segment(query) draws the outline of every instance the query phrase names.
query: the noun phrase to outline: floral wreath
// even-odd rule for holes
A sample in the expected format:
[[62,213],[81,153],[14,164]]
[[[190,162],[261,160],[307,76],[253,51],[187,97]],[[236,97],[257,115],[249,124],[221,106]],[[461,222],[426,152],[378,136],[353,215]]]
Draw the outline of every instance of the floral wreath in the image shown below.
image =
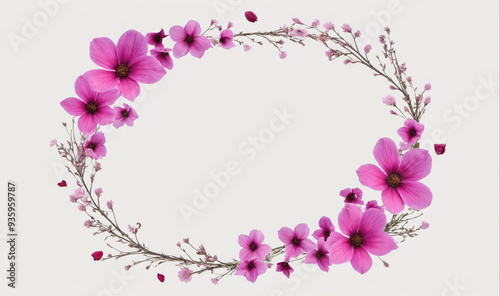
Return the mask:
[[[135,257],[124,269],[144,264],[147,269],[168,262],[181,266],[177,276],[184,282],[190,282],[193,275],[209,272],[213,275],[211,280],[215,285],[226,275],[242,275],[252,283],[270,268],[289,277],[296,263],[317,264],[319,268],[327,273],[332,265],[349,262],[356,271],[364,275],[372,266],[372,255],[378,257],[385,266],[390,266],[380,258],[399,247],[394,238],[400,237],[401,241],[418,235],[418,231],[430,227],[424,220],[417,226],[411,221],[422,216],[420,211],[432,203],[432,191],[419,181],[430,173],[432,160],[428,151],[418,147],[424,128],[420,122],[432,98],[424,94],[432,89],[429,83],[419,92],[408,73],[404,63],[399,63],[389,27],[378,38],[382,54],[373,56],[371,44],[361,45],[357,42],[361,32],[344,23],[340,31],[329,21],[320,26],[320,20],[315,20],[309,25],[294,17],[293,23],[272,31],[232,33],[233,23],[229,22],[226,30],[214,19],[203,33],[198,22],[191,20],[183,27],[172,26],[167,36],[163,29],[156,33],[142,34],[134,30],[125,31],[116,44],[109,38],[95,38],[90,44],[90,59],[102,68],[88,71],[76,79],[75,92],[79,98],[70,97],[60,102],[65,111],[74,116],[70,127],[64,123],[69,139],[63,143],[52,140],[50,146],[56,146],[59,153],[68,163],[67,169],[76,180],[76,187],[69,200],[88,216],[83,226],[95,230],[94,234],[104,234],[107,246],[113,250],[105,257],[102,250],[91,253],[94,261]],[[118,223],[112,199],[104,200],[102,187],[94,189],[97,173],[102,169],[99,160],[106,156],[105,137],[99,127],[112,124],[117,129],[125,125],[132,127],[139,114],[128,104],[114,105],[120,96],[133,102],[140,93],[140,83],[149,84],[158,82],[174,65],[172,56],[177,59],[189,54],[200,59],[209,48],[218,47],[229,50],[240,45],[246,52],[252,48],[248,43],[262,45],[267,42],[278,50],[280,59],[284,59],[288,55],[282,49],[286,41],[305,45],[306,39],[317,42],[327,47],[326,56],[330,61],[342,58],[344,64],[360,64],[370,69],[374,75],[385,79],[391,91],[395,92],[402,98],[403,110],[396,102],[395,96],[389,94],[381,100],[390,108],[390,113],[405,119],[404,126],[396,130],[403,140],[398,145],[388,137],[377,140],[373,153],[378,166],[371,164],[362,165],[356,172],[362,185],[381,192],[381,205],[375,200],[364,202],[362,189],[349,187],[339,192],[345,203],[338,216],[338,229],[327,216],[319,218],[319,228],[311,233],[314,240],[309,238],[311,228],[302,222],[293,228],[283,226],[277,233],[282,245],[274,248],[264,243],[264,233],[255,229],[238,237],[238,243],[241,247],[238,259],[225,260],[207,251],[203,244],[196,248],[187,237],[177,244],[179,255],[173,255],[149,249],[137,236],[142,224],[128,225],[128,230]],[[257,17],[252,11],[246,11],[245,16],[249,22],[257,22]],[[446,144],[435,144],[435,154],[444,154]],[[173,49],[163,46],[163,39],[169,36],[174,43]],[[165,281],[164,275],[157,272],[158,281]],[[63,180],[58,185],[66,188],[67,182]],[[75,131],[75,116],[79,119]],[[392,215],[387,222],[386,212]],[[153,47],[148,54],[148,45]]]

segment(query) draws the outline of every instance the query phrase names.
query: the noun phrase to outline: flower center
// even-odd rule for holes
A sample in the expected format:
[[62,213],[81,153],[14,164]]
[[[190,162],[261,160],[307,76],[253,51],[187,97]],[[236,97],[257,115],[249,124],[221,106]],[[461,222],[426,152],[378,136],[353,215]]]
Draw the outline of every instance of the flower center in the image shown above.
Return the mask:
[[162,41],[162,39],[160,35],[158,33],[157,36],[156,34],[154,38],[153,38],[156,43],[161,43]]
[[185,41],[189,44],[191,44],[194,40],[195,39],[191,36],[187,36],[185,39]]
[[250,249],[251,251],[255,251],[257,249],[257,245],[256,244],[252,242],[251,246],[250,244]]
[[130,70],[125,64],[121,64],[116,67],[116,75],[121,78],[123,78],[127,77],[130,71]]
[[249,262],[247,268],[249,270],[251,270],[255,268],[255,266],[253,262]]
[[321,259],[325,257],[325,256],[326,255],[321,252],[319,250],[316,254],[316,258],[320,260]]
[[416,135],[416,130],[412,129],[411,131],[410,129],[410,135],[411,137],[415,137]]
[[350,239],[350,244],[355,247],[362,245],[363,241],[362,237],[357,233],[353,235],[352,235]]
[[354,201],[354,200],[356,196],[354,193],[349,193],[347,197],[348,200],[350,201]]
[[401,181],[401,178],[396,174],[390,174],[387,179],[387,183],[390,187],[394,188],[398,187]]
[[92,102],[91,102],[86,105],[86,110],[88,113],[93,114],[97,112],[97,106]]
[[127,118],[128,118],[129,114],[129,112],[125,110],[123,111],[122,111],[121,115],[122,113],[122,117]]
[[331,234],[330,230],[326,230],[324,231],[325,239],[329,237]]
[[296,246],[299,246],[300,244],[300,240],[298,238],[294,238],[292,241],[292,244]]
[[89,143],[87,147],[88,148],[93,150],[94,152],[96,147],[95,143]]

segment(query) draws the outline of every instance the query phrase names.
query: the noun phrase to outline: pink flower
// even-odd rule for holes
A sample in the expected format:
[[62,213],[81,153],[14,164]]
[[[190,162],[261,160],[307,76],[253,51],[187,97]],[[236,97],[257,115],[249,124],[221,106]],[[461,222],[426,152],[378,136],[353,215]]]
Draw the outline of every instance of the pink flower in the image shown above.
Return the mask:
[[78,205],[79,212],[80,211],[86,211],[86,206],[82,204]]
[[307,238],[309,234],[309,228],[306,224],[302,223],[297,225],[293,231],[287,227],[282,227],[278,232],[279,239],[286,244],[286,248],[285,252],[286,254],[286,258],[294,258],[299,256],[303,252],[301,251],[309,252],[314,249],[315,245],[311,240]]
[[279,58],[281,59],[285,59],[287,57],[287,53],[283,51],[280,51],[279,54]]
[[139,229],[137,229],[134,227],[130,225],[128,225],[129,232],[134,233],[132,234],[136,234],[138,230]]
[[75,82],[75,92],[81,98],[79,99],[72,97],[65,99],[60,103],[64,110],[73,116],[80,116],[78,123],[78,127],[81,132],[87,136],[93,133],[97,127],[97,124],[104,125],[112,124],[114,117],[114,113],[110,105],[114,104],[120,95],[119,91],[115,89],[99,93],[91,89],[86,77],[80,75]]
[[108,200],[106,204],[108,208],[108,209],[112,210],[113,208],[113,201],[112,200]]
[[253,23],[257,21],[258,20],[257,16],[254,12],[250,11],[246,11],[245,13],[245,17],[248,21]]
[[244,51],[248,51],[252,48],[251,47],[250,45],[246,45],[245,43],[244,47]]
[[165,276],[163,274],[157,273],[157,279],[161,282],[163,283],[165,280]]
[[245,260],[239,264],[235,273],[235,275],[243,275],[249,281],[253,283],[255,282],[258,276],[264,274],[267,268],[267,265],[263,262],[257,259],[253,259],[251,260]]
[[291,31],[291,35],[294,36],[302,37],[306,37],[308,36],[308,32],[305,30],[301,28],[296,28],[298,29],[294,29]]
[[371,200],[373,201],[369,201],[366,205],[366,209],[373,208],[378,209],[384,211],[384,210],[383,206],[378,206],[378,204],[376,200]]
[[75,189],[74,193],[70,195],[70,202],[75,203],[81,198],[87,197],[86,196],[87,194],[85,190],[81,187]]
[[225,49],[229,49],[234,47],[236,46],[233,41],[234,34],[233,33],[230,29],[226,29],[222,31],[221,34],[219,41],[220,45]]
[[390,95],[388,95],[382,98],[382,102],[389,106],[394,106],[396,105],[396,101],[394,97],[395,96]]
[[298,18],[294,18],[291,20],[297,24],[302,25],[303,24]]
[[211,281],[212,284],[217,285],[219,281],[217,278],[212,278]]
[[264,236],[261,231],[255,229],[250,232],[249,236],[242,234],[239,236],[238,241],[239,245],[243,248],[240,251],[239,256],[241,261],[253,259],[255,258],[259,260],[263,260],[271,251],[271,247],[266,244],[261,244],[264,240]]
[[389,88],[392,90],[396,90],[396,87],[392,86],[394,85],[389,85]]
[[424,104],[427,105],[431,102],[431,97],[428,96],[428,98],[427,96],[424,100]]
[[154,46],[155,47],[163,47],[162,41],[167,35],[166,36],[163,29],[162,29],[157,33],[147,33],[146,35],[147,43]]
[[354,34],[355,38],[357,38],[361,36],[361,33],[358,29]]
[[150,54],[159,61],[162,66],[169,70],[173,70],[173,60],[171,56],[170,57],[170,52],[173,51],[169,48],[166,48],[162,45],[150,50]]
[[354,269],[360,273],[363,274],[371,268],[372,260],[369,254],[370,253],[376,256],[382,256],[387,254],[393,250],[397,249],[397,245],[392,237],[384,231],[386,224],[386,217],[383,211],[376,209],[368,209],[363,213],[361,209],[357,205],[347,204],[340,213],[338,219],[339,227],[343,234],[336,232],[328,239],[326,244],[330,247],[330,262],[336,264],[341,264],[350,261]]
[[89,71],[84,74],[88,79],[91,88],[97,91],[107,91],[117,87],[123,97],[132,101],[138,96],[140,89],[138,82],[150,84],[157,82],[167,73],[155,58],[147,55],[148,51],[147,40],[143,35],[134,30],[129,30],[120,37],[117,46],[110,38],[95,38],[90,45],[90,57],[96,64],[107,70],[98,69]]
[[203,56],[205,51],[211,47],[210,40],[206,37],[200,35],[201,29],[199,23],[193,20],[190,20],[183,29],[181,26],[174,26],[170,28],[169,32],[172,39],[175,43],[173,50],[174,57],[179,58],[191,53],[192,56],[199,58]]
[[420,139],[424,129],[424,125],[419,123],[413,119],[412,118],[408,118],[405,122],[403,127],[402,127],[396,132],[402,137],[403,141],[407,144],[403,144],[401,148],[403,151],[408,149],[409,147],[413,145]]
[[103,189],[100,187],[95,189],[95,193],[99,198],[103,192]]
[[441,155],[445,153],[446,149],[446,144],[434,144],[435,153],[438,155]]
[[329,270],[330,263],[329,252],[323,240],[318,240],[317,244],[317,248],[306,254],[306,259],[305,257],[304,263],[311,264],[317,264],[322,271],[328,272]]
[[63,180],[60,182],[56,184],[60,187],[67,187],[67,182],[64,180]]
[[101,260],[102,256],[103,258],[103,252],[101,251],[97,251],[91,254],[93,258],[94,261],[98,261]]
[[326,241],[327,239],[331,234],[331,233],[335,231],[334,227],[329,217],[325,216],[321,217],[319,221],[319,227],[321,228],[313,232],[312,236],[317,240],[321,240]]
[[422,221],[421,226],[420,228],[424,230],[429,228],[429,224],[430,225],[428,222],[424,221]]
[[135,110],[130,106],[127,104],[123,104],[123,108],[119,107],[114,107],[115,116],[113,124],[114,128],[118,128],[126,124],[129,126],[133,126],[135,120],[139,117]]
[[88,220],[87,219],[84,223],[84,227],[89,228],[92,226],[93,222],[94,221]]
[[281,262],[277,263],[277,267],[276,271],[279,272],[283,272],[283,273],[288,279],[290,276],[290,275],[294,270],[289,264],[289,262],[283,261],[285,262]]
[[94,159],[100,159],[106,156],[107,152],[106,148],[104,145],[105,141],[106,141],[103,133],[101,132],[97,132],[88,140],[85,142],[84,147],[85,151],[87,155],[88,156]]
[[323,24],[323,26],[326,30],[327,33],[330,30],[334,30],[334,24],[331,22],[327,22]]
[[343,24],[342,29],[344,32],[348,33],[352,32],[352,29],[350,25],[348,24]]
[[192,273],[193,271],[188,268],[184,267],[181,267],[179,272],[178,273],[178,277],[181,282],[183,282],[187,283],[191,281],[192,277]]
[[339,195],[345,198],[344,202],[347,203],[353,203],[358,204],[363,206],[364,202],[362,199],[363,193],[359,188],[355,188],[351,189],[352,188],[347,188],[343,190],[341,190]]
[[56,145],[57,145],[57,141],[58,140],[54,139],[50,141],[50,147],[52,147]]
[[316,28],[317,27],[320,25],[320,21],[317,19],[315,19],[312,23],[312,27]]
[[364,52],[367,54],[371,51],[372,47],[370,44],[366,45],[364,48]]
[[405,204],[414,209],[419,210],[427,207],[431,204],[432,198],[432,193],[428,187],[418,181],[425,177],[431,172],[432,160],[427,150],[415,148],[405,153],[403,157],[401,158],[395,143],[390,139],[386,138],[381,138],[375,146],[373,153],[382,170],[373,164],[367,164],[360,167],[357,172],[361,184],[375,190],[382,190],[382,201],[386,209],[393,214],[397,214],[403,210]]
[[431,89],[431,84],[426,84],[424,88],[426,92],[427,91],[430,91]]

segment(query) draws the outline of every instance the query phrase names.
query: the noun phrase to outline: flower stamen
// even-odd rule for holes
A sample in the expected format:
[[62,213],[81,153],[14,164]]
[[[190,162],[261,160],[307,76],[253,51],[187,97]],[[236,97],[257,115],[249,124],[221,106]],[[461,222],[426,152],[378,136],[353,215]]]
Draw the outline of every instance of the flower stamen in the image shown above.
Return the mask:
[[116,75],[121,78],[123,78],[127,77],[130,71],[130,70],[125,64],[121,64],[116,67]]
[[85,108],[88,113],[93,114],[97,112],[97,106],[95,105],[96,104],[91,102],[87,104]]
[[401,181],[401,178],[396,174],[390,174],[387,179],[387,183],[390,187],[394,188],[398,187]]
[[353,235],[352,235],[350,239],[350,243],[353,247],[357,247],[361,245],[362,245],[363,241],[362,237],[357,233]]

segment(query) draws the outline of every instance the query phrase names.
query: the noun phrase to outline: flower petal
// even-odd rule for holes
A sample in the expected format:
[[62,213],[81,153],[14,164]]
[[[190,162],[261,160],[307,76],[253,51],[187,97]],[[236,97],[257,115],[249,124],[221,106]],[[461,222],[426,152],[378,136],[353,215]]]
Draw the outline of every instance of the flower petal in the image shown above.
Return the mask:
[[190,52],[192,56],[199,58],[203,56],[205,51],[211,47],[210,41],[206,37],[202,36],[197,36],[199,37],[196,37],[194,42],[190,45],[189,52]]
[[387,138],[381,138],[376,144],[373,153],[375,158],[379,164],[386,174],[395,173],[397,170],[400,163],[400,157],[398,149],[395,143],[391,139]]
[[174,26],[170,28],[169,33],[170,36],[173,41],[176,42],[184,41],[186,37],[187,37],[183,27],[179,26]]
[[363,238],[363,240],[368,237],[375,236],[383,233],[387,222],[387,219],[383,211],[373,208],[368,209],[364,212],[360,222],[359,228],[359,232]]
[[78,123],[78,127],[81,132],[86,136],[90,135],[95,132],[96,126],[97,128],[97,123],[95,122],[94,117],[90,114],[89,113],[85,113],[79,118]]
[[92,89],[91,88],[86,78],[82,75],[76,79],[75,84],[75,91],[78,96],[85,102],[87,103],[94,100],[97,96],[97,92]]
[[250,239],[257,244],[261,244],[264,240],[265,237],[261,231],[255,229],[251,231],[249,235]]
[[64,110],[73,116],[80,116],[86,113],[86,104],[82,101],[76,98],[72,97],[71,97],[64,100],[60,103]]
[[114,71],[110,71],[99,69],[87,71],[84,75],[86,77],[91,89],[95,91],[100,92],[111,90],[119,84],[120,80],[118,76],[116,75]]
[[101,67],[111,70],[115,70],[116,66],[118,66],[118,60],[116,52],[116,46],[112,40],[108,38],[95,38],[90,44],[90,57],[92,61]]
[[107,125],[113,123],[113,122],[115,118],[115,113],[113,109],[111,107],[107,106],[99,106],[98,110],[99,111],[94,114],[94,118],[95,122],[101,125]]
[[175,58],[180,58],[186,55],[189,51],[189,47],[188,43],[184,41],[180,41],[175,44],[173,48],[173,54]]
[[403,182],[397,189],[403,201],[407,205],[411,208],[416,210],[420,210],[426,208],[431,204],[433,196],[431,190],[425,185],[419,182]]
[[201,32],[201,27],[198,22],[194,21],[195,20],[190,20],[186,25],[184,28],[185,33],[189,36],[198,36]]
[[424,178],[430,173],[432,165],[432,159],[428,151],[424,149],[412,149],[403,155],[398,172],[404,181],[418,181]]
[[322,229],[327,229],[329,230],[333,228],[333,224],[330,218],[324,216],[320,218],[319,223],[319,227]]
[[278,236],[281,241],[286,244],[289,244],[292,240],[294,236],[294,231],[291,229],[287,227],[282,227],[278,232]]
[[396,214],[400,212],[404,209],[404,203],[398,191],[398,190],[395,189],[391,187],[387,187],[386,189],[382,191],[382,202],[386,209],[387,210],[392,214]]
[[387,176],[381,169],[376,166],[372,164],[367,164],[361,166],[356,172],[358,176],[359,180],[361,184],[375,190],[384,190],[387,186]]
[[145,55],[148,53],[147,40],[142,34],[134,30],[129,30],[122,35],[119,40],[116,48],[119,64],[123,64],[128,65],[131,61],[133,59],[139,56]]
[[166,72],[162,65],[154,57],[148,56],[140,56],[140,57],[133,59],[130,64],[130,72],[128,77],[139,82],[144,83],[154,83],[159,81],[166,73]]
[[121,79],[119,85],[118,83],[118,88],[120,91],[122,96],[127,99],[131,101],[133,101],[136,99],[140,92],[140,87],[138,83],[134,80],[129,78],[123,78],[125,79]]
[[250,245],[252,240],[251,239],[249,236],[242,234],[240,236],[239,234],[238,241],[239,245],[244,248]]
[[109,106],[115,103],[116,101],[120,96],[120,92],[116,89],[111,89],[113,90],[102,92],[97,94],[95,102],[100,106],[104,105],[105,106]]
[[306,223],[301,223],[296,226],[294,230],[296,237],[301,240],[306,239],[309,234],[310,230]]
[[255,258],[259,259],[260,260],[264,260],[266,256],[270,253],[272,249],[269,245],[265,244],[261,244],[256,251],[254,251]]
[[379,235],[363,238],[363,248],[370,253],[377,256],[381,256],[385,255],[394,250],[398,248],[398,247],[393,238],[389,234],[385,233],[382,233]]
[[351,264],[355,270],[362,274],[366,272],[371,268],[372,264],[372,260],[370,256],[366,250],[362,247],[359,247],[354,249],[353,255],[351,260]]
[[309,239],[304,239],[303,241],[302,239],[300,246],[305,252],[309,252],[313,250],[314,250],[315,246],[314,242]]
[[345,263],[351,260],[353,255],[354,247],[350,244],[350,240],[346,237],[341,237],[343,238],[338,239],[331,247],[329,251],[330,253],[330,263],[335,264],[340,264]]
[[362,216],[362,212],[361,208],[353,204],[346,204],[344,208],[341,211],[338,217],[338,221],[339,227],[343,234],[350,236],[354,233],[358,231],[358,229]]

